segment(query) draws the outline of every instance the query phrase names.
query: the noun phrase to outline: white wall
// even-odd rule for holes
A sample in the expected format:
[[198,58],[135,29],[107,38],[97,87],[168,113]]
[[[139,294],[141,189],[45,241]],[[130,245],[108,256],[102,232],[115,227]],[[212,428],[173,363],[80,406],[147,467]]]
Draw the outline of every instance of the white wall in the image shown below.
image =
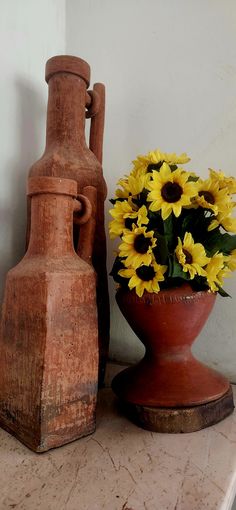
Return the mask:
[[[3,287],[6,273],[22,256],[24,249],[25,215],[25,183],[29,167],[41,154],[44,146],[47,87],[44,81],[44,62],[54,54],[67,53],[80,56],[90,63],[92,70],[92,82],[104,81],[107,87],[107,105],[104,156],[104,170],[109,189],[109,196],[113,195],[116,181],[129,169],[131,160],[136,156],[158,146],[165,151],[188,152],[192,158],[191,167],[203,175],[208,166],[219,167],[236,176],[236,5],[234,0],[164,0],[40,0],[1,0],[0,33],[0,57],[1,67],[0,90],[1,113],[0,126],[0,180],[0,292]],[[236,276],[225,286],[234,299],[219,298],[214,311],[196,346],[198,355],[220,369],[236,382]],[[142,347],[122,317],[114,301],[114,285],[110,278],[111,300],[111,356],[117,360],[134,361],[142,355]],[[108,242],[109,254],[108,267],[112,268],[113,244]]]
[[[159,147],[164,151],[188,152],[192,159],[190,167],[204,175],[209,166],[223,169],[230,174],[236,175],[236,9],[235,0],[164,0],[67,0],[67,15],[66,52],[80,56],[90,63],[92,70],[92,82],[104,81],[107,87],[107,101],[104,161],[104,170],[111,198],[114,191],[116,181],[129,169],[131,160],[138,154]],[[220,369],[236,382],[236,275],[226,286],[233,299],[219,298],[214,311],[195,348],[198,356]],[[114,301],[114,284],[110,281],[111,297],[111,355],[114,359],[133,361],[139,358],[143,348],[122,317]],[[108,267],[112,265],[112,244],[110,241]]]
[[24,251],[26,215],[25,200],[26,179],[30,165],[41,155],[44,148],[47,95],[47,85],[44,79],[44,70],[46,60],[55,54],[65,53],[65,0],[6,0],[0,0],[0,59],[1,65],[0,88],[0,193],[0,300],[2,295],[6,273],[21,257]]

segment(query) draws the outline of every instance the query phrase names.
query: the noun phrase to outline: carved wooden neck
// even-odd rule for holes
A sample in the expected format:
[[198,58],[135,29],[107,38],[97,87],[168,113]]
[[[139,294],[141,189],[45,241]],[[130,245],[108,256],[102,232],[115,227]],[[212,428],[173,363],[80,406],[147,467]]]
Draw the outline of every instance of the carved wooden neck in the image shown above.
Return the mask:
[[76,150],[85,145],[85,113],[86,91],[86,84],[84,80],[74,74],[63,72],[53,74],[49,81],[49,90],[47,116],[46,149],[65,146],[64,147]]

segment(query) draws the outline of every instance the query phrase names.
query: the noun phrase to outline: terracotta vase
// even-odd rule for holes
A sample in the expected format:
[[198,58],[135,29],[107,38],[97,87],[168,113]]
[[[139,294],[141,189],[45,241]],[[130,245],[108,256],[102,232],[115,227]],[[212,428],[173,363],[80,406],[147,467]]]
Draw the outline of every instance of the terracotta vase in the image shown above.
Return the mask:
[[[220,420],[233,410],[233,403],[230,385],[226,378],[197,360],[191,352],[191,346],[204,325],[211,311],[217,295],[206,291],[196,292],[187,284],[180,287],[161,291],[159,294],[150,294],[145,292],[142,298],[138,298],[134,291],[118,290],[116,298],[121,311],[134,331],[143,343],[146,349],[145,356],[137,365],[130,367],[117,375],[114,379],[112,385],[114,391],[121,400],[127,404],[135,420],[145,428],[153,430],[172,432],[190,431],[198,429]],[[219,413],[219,404],[221,408]]]
[[91,212],[86,199],[81,195],[77,201],[77,184],[74,180],[44,177],[29,178],[28,194],[31,198],[31,230],[28,250],[22,261],[7,274],[1,326],[0,349],[0,425],[35,451],[41,452],[56,447],[93,432],[95,428],[95,413],[97,393],[98,358],[98,342],[96,296],[96,277],[94,269],[75,253],[73,245],[73,211],[80,211],[82,221],[87,220]]
[[[105,89],[103,84],[95,83],[93,91],[87,91],[90,80],[90,68],[86,61],[76,57],[64,55],[51,58],[46,65],[46,80],[48,84],[48,94],[46,145],[43,156],[30,168],[30,176],[51,176],[74,179],[78,186],[78,193],[86,193],[83,189],[87,186],[94,186],[97,191],[97,204],[96,215],[91,221],[95,221],[95,231],[93,251],[90,259],[97,273],[97,299],[98,315],[100,374],[99,379],[102,385],[109,346],[109,302],[106,265],[106,241],[104,225],[104,202],[107,192],[102,170],[102,149],[104,122],[105,96]],[[84,239],[90,236],[91,226],[89,222],[84,225],[79,225],[74,221],[74,245],[77,253],[88,261],[83,245]],[[87,146],[85,138],[85,117],[91,117],[90,142],[90,150]],[[28,237],[30,230],[30,198],[28,204]],[[81,241],[78,246],[79,236]]]

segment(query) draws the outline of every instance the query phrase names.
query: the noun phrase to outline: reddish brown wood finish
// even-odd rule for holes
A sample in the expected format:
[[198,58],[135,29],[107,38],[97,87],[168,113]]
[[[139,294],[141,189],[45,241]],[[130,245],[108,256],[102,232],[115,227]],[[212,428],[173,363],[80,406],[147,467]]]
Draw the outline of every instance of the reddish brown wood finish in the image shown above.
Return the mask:
[[102,165],[103,153],[103,134],[104,130],[105,102],[105,89],[104,85],[100,83],[96,83],[94,86],[94,92],[98,95],[100,103],[99,108],[97,114],[92,116],[91,121],[90,137],[89,144],[90,148],[97,158]]
[[134,291],[126,291],[122,289],[117,292],[117,302],[123,314],[131,327],[146,347],[146,353],[140,363],[127,369],[116,376],[112,385],[115,392],[122,400],[134,404],[145,406],[167,408],[177,408],[200,405],[220,398],[229,390],[230,384],[222,375],[196,360],[191,352],[191,345],[206,321],[216,299],[216,294],[205,292],[194,292],[188,284],[177,288],[164,290],[157,294],[151,294],[145,293],[142,298],[138,298]]
[[[92,257],[92,263],[97,273],[97,295],[100,365],[100,381],[103,381],[109,344],[109,303],[106,264],[106,242],[104,224],[104,202],[107,192],[102,170],[102,149],[104,122],[105,96],[104,84],[95,84],[94,89],[91,93],[87,92],[90,79],[90,67],[84,60],[71,56],[57,56],[50,59],[46,65],[46,78],[49,88],[47,119],[46,147],[43,156],[30,168],[30,176],[52,176],[75,179],[78,185],[78,193],[83,193],[84,187],[93,186],[97,189],[97,202],[96,221],[94,237],[94,247]],[[85,139],[85,127],[86,105],[89,109],[88,116],[92,116],[91,122],[90,143],[91,150],[87,147]],[[78,243],[79,229],[75,224],[74,233],[74,244],[77,249],[79,245],[79,253],[87,257],[86,252],[81,243]],[[28,206],[28,233],[30,229],[30,200]],[[93,229],[86,228],[86,235],[90,235]]]
[[34,177],[29,179],[28,194],[31,198],[31,234],[27,253],[19,264],[8,273],[6,284],[1,327],[0,348],[0,425],[10,432],[35,451],[43,451],[56,447],[93,432],[95,428],[95,412],[97,393],[98,359],[98,342],[96,296],[96,277],[94,269],[77,255],[74,250],[72,237],[73,211],[77,210],[81,211],[81,204],[75,198],[77,194],[77,184],[74,180],[45,177]]

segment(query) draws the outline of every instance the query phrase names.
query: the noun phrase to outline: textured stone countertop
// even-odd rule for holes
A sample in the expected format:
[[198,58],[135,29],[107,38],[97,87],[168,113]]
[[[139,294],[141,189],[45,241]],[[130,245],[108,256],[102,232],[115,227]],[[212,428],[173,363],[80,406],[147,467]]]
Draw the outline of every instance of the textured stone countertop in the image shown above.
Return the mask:
[[[131,423],[118,412],[116,400],[110,389],[106,388],[100,391],[96,430],[95,434],[43,454],[36,454],[32,452],[0,428],[0,509],[35,510],[203,510],[230,510],[236,490],[236,412],[219,424],[195,433],[170,435],[154,433],[142,430]],[[236,397],[236,386],[234,392]]]

